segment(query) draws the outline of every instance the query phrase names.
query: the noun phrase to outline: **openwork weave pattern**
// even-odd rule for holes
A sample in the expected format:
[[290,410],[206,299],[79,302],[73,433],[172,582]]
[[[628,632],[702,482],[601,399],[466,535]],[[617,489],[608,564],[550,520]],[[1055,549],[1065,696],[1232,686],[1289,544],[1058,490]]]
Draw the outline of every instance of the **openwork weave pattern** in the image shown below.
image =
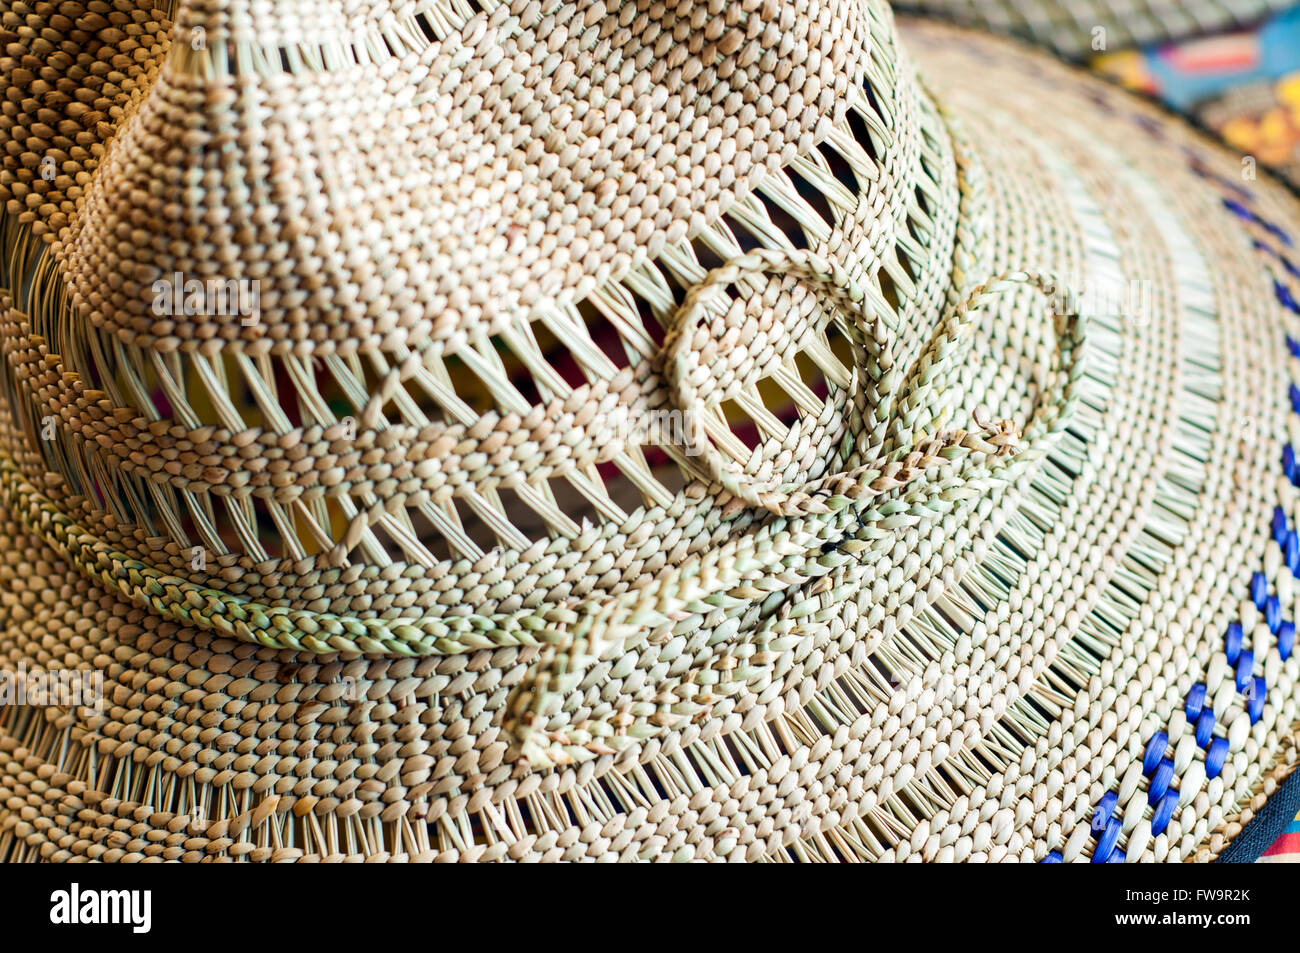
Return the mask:
[[[1297,663],[1266,625],[1251,655],[1269,689],[1256,717],[1220,687],[1223,629],[1243,615],[1277,506],[1300,518],[1272,445],[1293,426],[1276,329],[1295,321],[1273,282],[1300,296],[1294,275],[1260,257],[1260,223],[1233,212],[1214,182],[1236,176],[1235,160],[1149,107],[999,42],[935,26],[909,30],[923,82],[878,0],[613,3],[181,2],[160,10],[116,2],[7,4],[0,13],[0,248],[0,553],[0,650],[7,664],[103,671],[102,710],[7,706],[0,714],[0,857],[50,860],[951,859],[1181,859],[1214,852],[1295,749]],[[1185,768],[1208,757],[1176,720],[1191,684],[1222,694],[1225,763],[1193,791]],[[1161,822],[1140,764],[1156,730],[1166,730],[1183,787]],[[1122,818],[1108,847],[1092,836],[1093,807],[1114,788]],[[1257,183],[1271,220],[1300,223],[1300,208],[1275,185]],[[1142,307],[1105,308],[1088,290],[1136,280]],[[1277,578],[1279,609],[1293,619],[1293,591]]]

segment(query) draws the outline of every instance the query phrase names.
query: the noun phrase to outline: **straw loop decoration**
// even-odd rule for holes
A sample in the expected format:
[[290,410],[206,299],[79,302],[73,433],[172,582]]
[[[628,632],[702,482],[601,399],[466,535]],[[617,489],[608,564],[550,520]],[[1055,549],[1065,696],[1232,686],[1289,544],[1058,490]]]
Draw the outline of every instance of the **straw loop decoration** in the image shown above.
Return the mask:
[[[821,330],[830,316],[851,341],[854,360],[852,391],[856,419],[887,419],[891,400],[892,335],[898,331],[894,311],[878,293],[865,293],[838,263],[804,250],[759,249],[725,263],[688,291],[672,322],[665,344],[664,371],[674,406],[683,413],[685,449],[716,483],[750,505],[784,516],[828,511],[816,488],[790,489],[778,484],[759,486],[713,445],[704,429],[704,405],[732,398],[744,387],[753,384],[773,363],[789,361],[810,334]],[[759,273],[798,279],[820,297],[819,326],[811,326],[799,308],[776,301],[776,295],[733,299],[725,313],[708,321],[707,305],[725,288]],[[772,322],[771,327],[755,326],[755,319]]]
[[[685,448],[713,482],[749,505],[784,517],[829,512],[828,496],[842,496],[855,501],[902,487],[942,457],[949,459],[962,449],[1001,458],[1016,452],[1020,429],[1006,420],[991,426],[976,422],[984,431],[944,430],[912,442],[918,418],[937,403],[969,346],[981,309],[1009,288],[1026,282],[1054,298],[1062,286],[1058,278],[1022,272],[1007,273],[976,286],[946,317],[900,385],[890,342],[897,329],[892,308],[877,294],[864,292],[838,263],[806,250],[760,250],[732,259],[687,292],[665,343],[664,369],[673,401],[685,420]],[[726,311],[705,324],[709,299],[756,272],[796,278],[819,294],[823,324],[829,315],[850,339],[854,356],[853,417],[870,431],[855,435],[858,445],[876,449],[880,457],[871,463],[801,486],[758,483],[714,446],[705,430],[705,406],[733,396],[775,362],[788,361],[808,334],[822,329],[808,325],[796,307],[774,307],[765,294],[761,307],[746,309],[747,298],[732,299]],[[1067,370],[1073,382],[1081,372],[1083,322],[1073,310],[1059,331],[1058,367]],[[1066,407],[1044,407],[1045,420],[1061,415]],[[773,314],[775,326],[755,326]]]

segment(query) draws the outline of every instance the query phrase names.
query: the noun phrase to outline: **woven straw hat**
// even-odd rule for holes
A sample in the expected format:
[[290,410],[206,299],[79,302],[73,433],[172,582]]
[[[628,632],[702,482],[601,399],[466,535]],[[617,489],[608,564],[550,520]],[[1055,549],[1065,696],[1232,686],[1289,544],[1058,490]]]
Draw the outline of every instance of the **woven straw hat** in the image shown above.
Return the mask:
[[1,194],[0,643],[6,670],[102,672],[100,706],[12,704],[0,709],[0,858],[34,860],[477,860],[574,859],[1171,860],[1214,857],[1295,761],[1294,570],[1300,570],[1291,379],[1300,331],[1300,205],[1272,181],[1244,181],[1239,160],[1153,107],[1010,43],[937,25],[896,24],[879,0],[396,2],[181,0],[167,13],[128,0],[29,1],[0,13]]
[[1293,0],[906,0],[894,5],[901,9],[920,11],[967,25],[975,25],[1032,39],[1068,57],[1081,58],[1100,52],[1224,31],[1254,24],[1274,12],[1294,6]]

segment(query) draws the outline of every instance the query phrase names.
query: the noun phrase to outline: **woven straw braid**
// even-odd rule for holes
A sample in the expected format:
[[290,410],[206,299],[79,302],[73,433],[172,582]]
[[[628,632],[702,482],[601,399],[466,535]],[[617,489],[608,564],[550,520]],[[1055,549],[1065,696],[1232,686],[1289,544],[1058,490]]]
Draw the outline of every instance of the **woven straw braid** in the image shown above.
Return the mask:
[[[872,547],[883,541],[891,544],[897,530],[962,505],[1000,483],[1014,480],[1029,463],[1040,461],[1073,414],[1084,366],[1081,357],[1084,322],[1074,313],[1061,337],[1060,396],[1039,411],[1025,430],[1025,446],[1017,445],[1018,434],[1005,431],[983,437],[959,431],[940,435],[894,453],[896,465],[867,466],[829,479],[815,496],[800,492],[782,497],[775,509],[788,515],[814,514],[810,520],[793,519],[780,525],[772,551],[794,556],[777,575],[783,585],[817,583],[817,591],[843,590],[847,579],[881,551]],[[571,626],[548,664],[520,687],[505,726],[521,741],[525,755],[537,766],[563,764],[616,750],[630,723],[627,718],[585,724],[580,737],[574,732],[550,732],[557,741],[549,752],[533,745],[533,725],[556,713],[563,693],[574,689],[605,644],[626,641],[629,627],[638,624],[651,628],[669,616],[684,617],[691,611],[708,611],[708,606],[665,606],[648,607],[644,596],[635,608],[587,605],[588,614]],[[955,336],[969,334],[980,306],[1014,284],[1029,282],[1054,295],[1061,286],[1059,279],[1013,273],[975,288],[940,331]],[[775,567],[745,558],[729,541],[707,554],[708,564],[728,567],[727,578],[750,576],[743,590],[752,598],[764,590],[763,576],[773,576]],[[935,475],[912,491],[883,505],[852,508],[852,519],[827,526],[815,514],[832,513],[906,486],[924,472]],[[692,686],[682,685],[677,702],[659,699],[658,725],[669,728],[676,719],[663,713],[690,716]],[[733,680],[753,678],[751,669],[721,666],[711,672],[715,691]],[[834,280],[836,267],[807,260],[799,262],[813,278]],[[922,359],[921,380],[926,383],[942,372],[938,365]],[[775,266],[784,259],[767,255],[734,267]],[[963,469],[951,466],[972,451],[987,462]],[[842,300],[855,306],[863,299],[850,288],[842,293]],[[773,495],[754,494],[754,505],[768,505]],[[735,279],[731,268],[715,274],[716,281]],[[954,353],[953,348],[940,345],[925,352]],[[802,495],[822,505],[803,509]],[[734,589],[729,602],[738,602]],[[1014,466],[1006,462],[1014,454]]]

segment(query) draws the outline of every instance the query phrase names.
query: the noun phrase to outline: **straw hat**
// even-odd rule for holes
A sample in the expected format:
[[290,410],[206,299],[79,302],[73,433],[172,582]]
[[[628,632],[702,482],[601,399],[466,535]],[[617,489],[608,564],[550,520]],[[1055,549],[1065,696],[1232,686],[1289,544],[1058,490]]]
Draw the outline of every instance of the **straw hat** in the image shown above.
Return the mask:
[[967,25],[974,25],[1030,38],[1068,57],[1084,58],[1104,50],[1114,50],[1229,30],[1252,25],[1273,13],[1294,6],[1293,0],[907,0],[894,5],[900,9],[920,11]]
[[1300,568],[1290,383],[1300,330],[1300,204],[1270,180],[1244,181],[1241,161],[1153,107],[1006,41],[894,18],[879,0],[608,3],[179,2],[171,18],[127,1],[12,4],[0,17],[5,289],[0,300],[0,642],[7,669],[102,672],[102,704],[0,709],[0,857],[54,860],[448,860],[603,859],[1172,860],[1215,856],[1295,761],[1294,570]]

